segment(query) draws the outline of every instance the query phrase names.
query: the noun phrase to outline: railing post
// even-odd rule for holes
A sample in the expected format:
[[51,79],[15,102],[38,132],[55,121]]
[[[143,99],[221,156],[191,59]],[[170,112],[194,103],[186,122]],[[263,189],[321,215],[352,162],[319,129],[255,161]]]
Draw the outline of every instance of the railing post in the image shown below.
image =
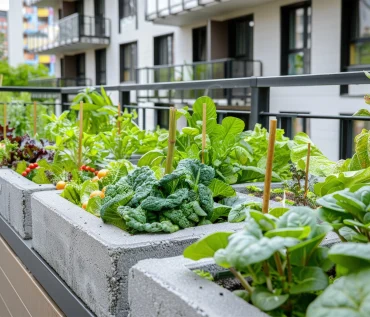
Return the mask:
[[68,94],[66,94],[62,92],[61,95],[61,106],[62,112],[67,111],[65,110],[69,110],[69,106],[67,105],[68,101]]
[[260,112],[269,112],[270,96],[270,87],[257,87],[257,78],[255,85],[251,85],[251,110],[249,122],[249,129],[253,129],[256,123],[260,123],[263,127],[268,128],[268,124],[269,120],[268,116],[262,116]]
[[339,159],[346,159],[352,157],[353,134],[353,120],[341,119],[340,120],[340,139],[339,146],[340,144],[339,153]]

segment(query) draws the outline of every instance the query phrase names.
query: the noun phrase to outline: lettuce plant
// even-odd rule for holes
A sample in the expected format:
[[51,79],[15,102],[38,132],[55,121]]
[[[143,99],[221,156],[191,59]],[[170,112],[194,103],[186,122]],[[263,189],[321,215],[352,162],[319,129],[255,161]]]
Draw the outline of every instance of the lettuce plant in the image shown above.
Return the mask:
[[319,291],[324,290],[329,284],[329,279],[326,273],[333,265],[328,256],[328,249],[319,245],[331,229],[329,225],[317,223],[314,211],[306,207],[296,207],[284,212],[279,218],[254,210],[250,210],[244,229],[236,233],[224,232],[218,232],[201,239],[185,249],[184,256],[194,260],[213,257],[217,264],[229,270],[239,281],[244,290],[243,292],[238,291],[237,294],[260,309],[274,316],[303,316],[310,302],[317,297]]

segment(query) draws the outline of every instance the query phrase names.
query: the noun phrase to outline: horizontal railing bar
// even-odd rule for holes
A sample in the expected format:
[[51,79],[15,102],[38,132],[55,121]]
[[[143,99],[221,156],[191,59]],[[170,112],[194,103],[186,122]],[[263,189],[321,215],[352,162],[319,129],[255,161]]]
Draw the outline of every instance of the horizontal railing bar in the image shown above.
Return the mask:
[[302,118],[323,119],[339,119],[353,120],[366,121],[370,121],[370,117],[364,116],[359,116],[339,115],[335,116],[325,115],[302,114],[296,113],[297,114],[291,113],[293,114],[283,113],[276,113],[264,112],[260,112],[261,117],[262,116],[271,116],[287,118]]
[[257,82],[257,87],[278,87],[301,86],[314,86],[333,85],[370,84],[370,80],[365,76],[363,72],[344,72],[342,73],[325,74],[309,75],[293,75],[287,76],[265,77],[258,77]]
[[57,93],[61,93],[61,88],[59,87],[40,87],[20,86],[2,86],[1,88],[0,86],[0,91],[15,92],[38,92]]

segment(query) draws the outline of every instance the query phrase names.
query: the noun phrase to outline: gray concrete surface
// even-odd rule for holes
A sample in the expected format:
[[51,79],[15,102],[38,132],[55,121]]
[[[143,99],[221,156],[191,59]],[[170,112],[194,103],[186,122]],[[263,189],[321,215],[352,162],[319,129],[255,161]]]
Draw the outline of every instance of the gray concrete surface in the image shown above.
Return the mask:
[[38,185],[29,180],[10,169],[4,169],[0,169],[0,213],[4,218],[23,239],[32,239],[32,228],[31,205],[31,194],[35,192],[48,190],[47,191],[53,190],[56,186],[52,185]]
[[[130,269],[129,280],[129,298],[130,310],[129,317],[171,317],[175,316],[188,317],[267,317],[268,315],[234,295],[228,290],[213,282],[200,277],[191,270],[200,269],[213,272],[214,261],[206,259],[195,262],[180,256],[179,257],[160,259],[150,259],[141,261]],[[336,234],[330,232],[321,245],[330,246],[340,241]]]
[[59,196],[57,191],[36,193],[32,195],[33,239],[33,247],[97,316],[128,316],[128,279],[129,269],[141,260],[152,258],[162,258],[181,255],[186,247],[201,237],[217,231],[233,231],[243,227],[243,223],[234,224],[228,223],[215,224],[184,229],[172,234],[147,234],[131,235],[114,226],[104,224],[101,220]]
[[[255,186],[262,189],[264,188],[264,182],[258,182],[254,183],[248,183],[236,184],[232,185],[232,186],[236,192],[246,194],[248,193],[246,187],[249,186]],[[271,183],[271,188],[273,189],[282,187],[282,183],[281,182],[277,182],[275,183]]]

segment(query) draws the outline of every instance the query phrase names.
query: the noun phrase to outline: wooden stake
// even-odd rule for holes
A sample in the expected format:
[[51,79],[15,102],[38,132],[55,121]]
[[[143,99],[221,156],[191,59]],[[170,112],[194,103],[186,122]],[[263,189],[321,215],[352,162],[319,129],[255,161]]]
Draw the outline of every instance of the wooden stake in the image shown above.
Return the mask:
[[121,132],[121,120],[120,122],[121,114],[121,106],[119,102],[118,105],[118,113],[117,122],[118,134],[122,133]]
[[7,137],[7,128],[6,130],[7,126],[7,106],[4,102],[3,115],[3,133],[4,141]]
[[83,103],[84,102],[80,101],[80,108],[79,113],[80,117],[79,126],[79,138],[78,155],[78,167],[79,169],[82,165],[82,148],[83,130]]
[[270,194],[272,175],[272,169],[274,154],[274,148],[276,136],[276,132],[277,120],[273,118],[270,122],[269,140],[267,158],[266,168],[266,172],[264,184],[263,204],[262,209],[263,213],[268,213],[269,206]]
[[37,133],[37,108],[36,101],[34,101],[33,108],[33,131],[34,137]]
[[205,160],[205,156],[206,138],[206,119],[207,121],[206,106],[207,106],[206,103],[203,103],[203,110],[202,127],[202,163],[204,164]]
[[0,88],[2,86],[3,80],[3,74],[0,74]]
[[169,120],[170,118],[169,127],[168,148],[167,158],[166,161],[165,174],[168,174],[172,172],[172,165],[174,154],[174,149],[176,141],[176,108],[172,107],[170,109],[170,113]]
[[305,185],[304,198],[306,198],[308,190],[308,177],[309,171],[310,157],[311,147],[311,143],[308,143],[308,149],[306,161],[305,176]]

